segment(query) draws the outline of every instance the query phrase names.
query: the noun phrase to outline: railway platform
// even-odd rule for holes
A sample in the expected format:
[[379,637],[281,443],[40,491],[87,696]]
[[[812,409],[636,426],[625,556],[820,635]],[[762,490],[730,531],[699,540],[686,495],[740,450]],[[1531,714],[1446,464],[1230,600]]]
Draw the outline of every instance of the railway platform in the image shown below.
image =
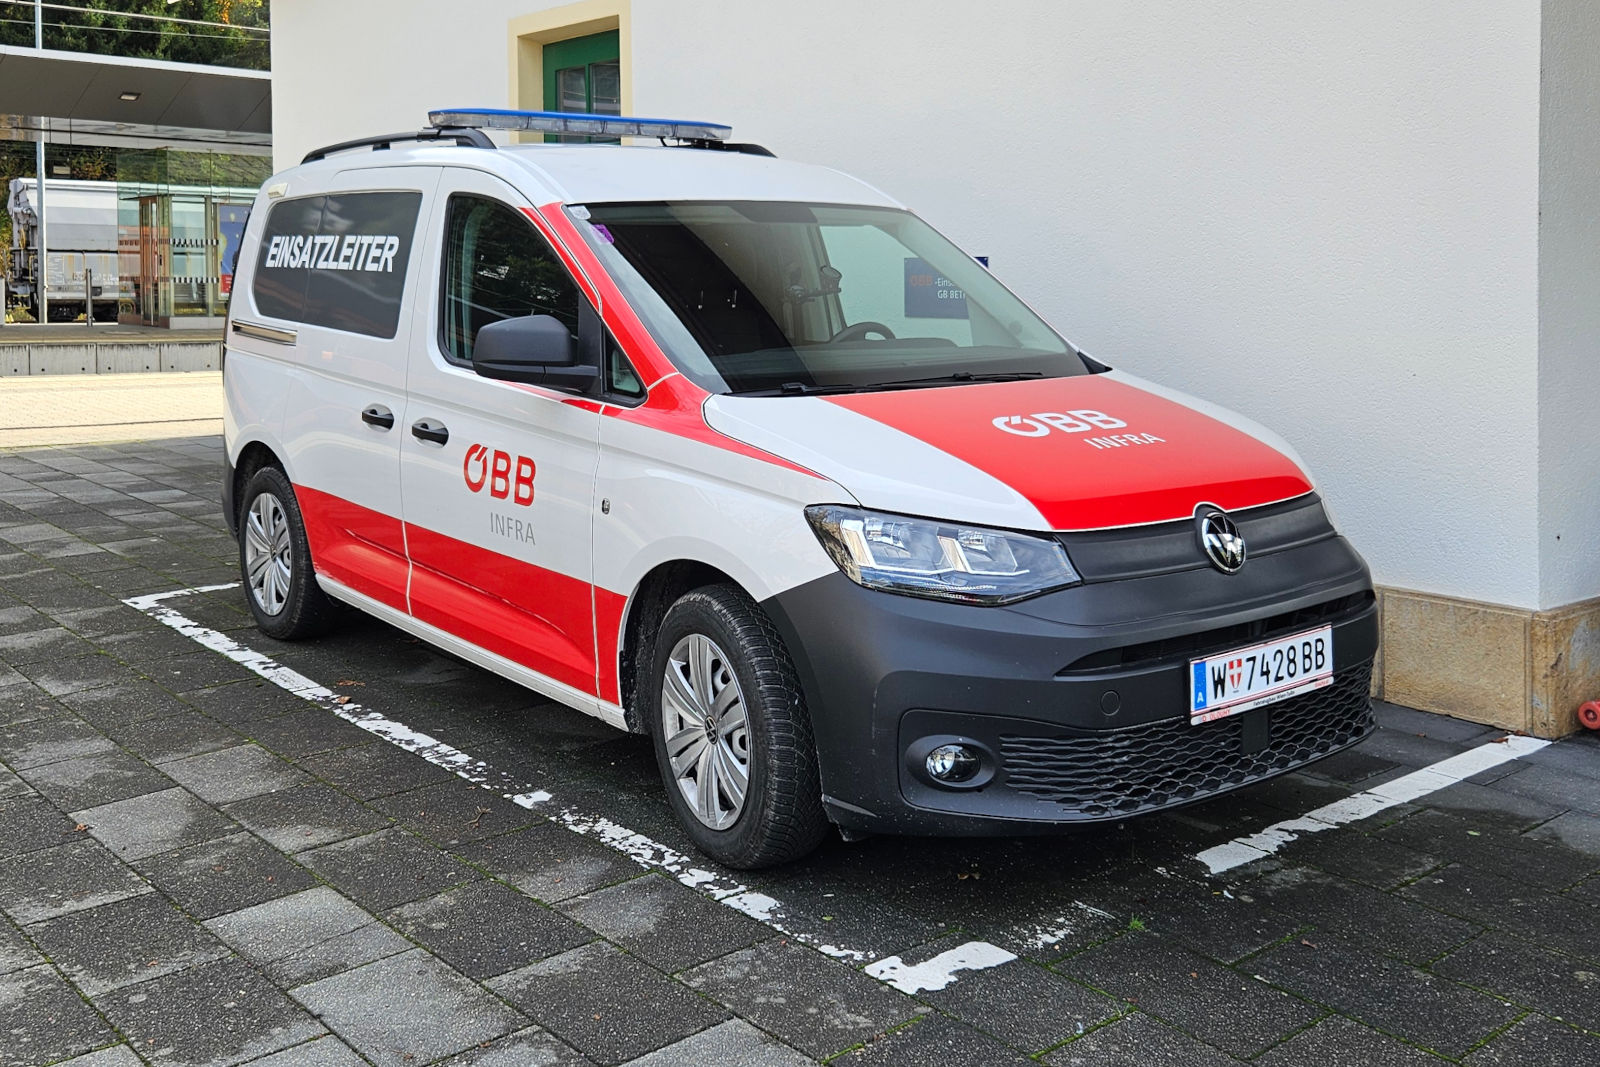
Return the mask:
[[133,325],[71,323],[67,324],[7,324],[0,327],[0,377],[50,375],[115,374],[170,371],[217,371],[224,337],[220,329],[177,330]]

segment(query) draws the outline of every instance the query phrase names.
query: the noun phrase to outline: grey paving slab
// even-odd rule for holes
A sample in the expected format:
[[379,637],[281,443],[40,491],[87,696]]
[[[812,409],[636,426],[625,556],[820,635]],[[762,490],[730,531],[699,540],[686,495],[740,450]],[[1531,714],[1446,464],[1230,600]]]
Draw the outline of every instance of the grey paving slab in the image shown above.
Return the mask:
[[88,832],[124,859],[133,860],[217,837],[238,829],[234,822],[181,788],[174,788],[72,813],[72,818],[88,827]]
[[1198,954],[1223,962],[1235,961],[1277,942],[1301,929],[1305,924],[1303,920],[1260,905],[1259,901],[1242,890],[1225,896],[1208,883],[1197,884],[1179,883],[1174,889],[1158,895],[1142,896],[1138,903],[1138,914],[1147,930],[1181,941]]
[[1520,1012],[1500,1000],[1365,949],[1358,950],[1324,940],[1315,947],[1296,941],[1265,953],[1249,962],[1252,972],[1281,987],[1336,1010],[1370,1026],[1450,1057],[1459,1057],[1484,1038],[1515,1019]]
[[1256,1061],[1266,1067],[1302,1067],[1313,1064],[1319,1067],[1444,1067],[1440,1058],[1341,1016],[1333,1015],[1269,1051]]
[[[82,637],[93,639],[139,630],[159,625],[147,616],[121,603],[113,603],[104,606],[77,608],[62,611],[53,616],[57,622]],[[107,560],[96,560],[91,564],[97,572],[106,565]]]
[[105,726],[106,734],[129,751],[158,766],[169,762],[237,745],[246,739],[242,735],[186,705],[182,710],[146,721]]
[[1302,867],[1288,867],[1269,873],[1249,885],[1251,897],[1293,917],[1295,921],[1313,929],[1304,936],[1314,941],[1327,937],[1362,940],[1388,954],[1422,965],[1479,934],[1482,927],[1468,921],[1443,914],[1406,899]]
[[482,979],[495,976],[593,941],[595,933],[522,893],[499,882],[479,881],[396,908],[387,918],[395,928],[471,978]]
[[135,869],[197,919],[207,919],[304,890],[316,884],[315,875],[250,833],[241,832],[134,861]]
[[383,815],[319,783],[313,783],[230,803],[222,810],[279,849],[293,853],[369,833],[390,824]]
[[4,1067],[37,1067],[83,1054],[117,1041],[117,1036],[95,1010],[47,964],[0,976],[0,1034],[5,1038],[0,1044],[0,1064]]
[[44,961],[25,939],[21,932],[9,923],[0,921],[0,975],[7,974],[38,965]]
[[1593,816],[1578,812],[1568,812],[1526,832],[1526,837],[1535,840],[1557,844],[1571,850],[1584,853],[1600,864],[1600,817]]
[[[794,944],[770,941],[702,965],[683,976],[688,984],[805,1053],[818,1057],[828,1056],[926,1012],[927,1007],[881,984],[845,964]],[[793,1011],[793,1004],[805,1004],[803,1012]]]
[[355,904],[324,885],[208,920],[204,925],[220,939],[256,963],[282,985],[293,986],[322,979],[410,949],[410,943]]
[[61,702],[45,693],[9,666],[0,661],[0,725],[9,728],[48,721],[73,719],[70,710]]
[[85,995],[92,996],[175,972],[229,955],[229,950],[160,895],[151,892],[33,925],[27,930],[38,946]]
[[0,760],[18,772],[47,764],[109,751],[116,746],[91,725],[76,718],[47,718],[14,724],[0,730]]
[[1438,910],[1465,917],[1482,925],[1513,932],[1554,949],[1588,958],[1592,962],[1600,965],[1600,909],[1580,897],[1558,894],[1515,878],[1504,877],[1479,868],[1458,864],[1436,871],[1402,890],[1405,895]]
[[997,1067],[1023,1067],[1037,1062],[998,1042],[993,1038],[959,1022],[942,1016],[930,1015],[891,1032],[874,1036],[858,1048],[849,1051],[828,1062],[869,1067],[924,1067],[931,1062],[993,1065]]
[[1503,934],[1489,933],[1434,964],[1433,969],[1439,975],[1511,1001],[1542,1014],[1600,1032],[1600,999],[1593,994],[1596,981],[1592,964]]
[[253,797],[306,783],[310,777],[277,756],[254,744],[244,744],[162,764],[165,773],[208,803],[221,804]]
[[627,1067],[679,1067],[686,1064],[715,1065],[719,1067],[808,1067],[816,1062],[736,1017],[628,1062]]
[[251,1061],[249,1067],[365,1067],[367,1062],[336,1037],[324,1036],[294,1047]]
[[348,1043],[381,1067],[405,1067],[409,1064],[429,1062],[473,1047],[526,1026],[525,1018],[422,950],[412,950],[294,990],[294,996]]
[[300,861],[365,906],[379,911],[436,894],[444,889],[479,879],[481,874],[449,853],[444,852],[406,830],[391,828],[298,854]]
[[125,723],[139,722],[185,711],[188,706],[170,692],[145,679],[131,678],[114,684],[73,693],[62,697],[61,702],[91,724],[100,729]]
[[[298,761],[305,770],[358,799],[369,800],[448,781],[453,777],[452,773],[388,743],[376,739],[362,731],[365,743],[316,753]],[[273,728],[298,726],[299,715],[291,715],[270,721]],[[325,717],[341,725],[347,726],[324,711],[315,710],[306,714]],[[291,753],[268,740],[263,743],[286,755]],[[251,731],[258,737],[262,734],[261,726],[254,726]],[[297,742],[279,742],[289,747],[295,747]]]
[[93,908],[150,892],[149,886],[99,842],[79,836],[65,844],[0,860],[0,907],[15,921],[23,925]]
[[0,767],[0,800],[23,796],[34,795],[34,790],[26,781],[4,767]]
[[1426,796],[1426,805],[1429,809],[1453,812],[1460,815],[1488,820],[1503,828],[1521,831],[1543,823],[1567,810],[1565,805],[1508,791],[1499,781],[1487,786],[1467,781],[1462,781]]
[[674,880],[651,874],[562,903],[560,910],[657,968],[672,974],[753,944],[771,935],[771,929],[709,899]]
[[122,749],[113,748],[93,755],[41,765],[21,771],[21,776],[39,793],[63,810],[79,810],[171,788],[172,780],[148,764]]
[[543,817],[466,782],[458,780],[375,800],[373,805],[414,831],[444,847],[450,847],[544,821]]
[[[1017,960],[990,969],[959,973],[956,981],[939,990],[925,990],[916,997],[1026,1053],[1038,1053],[1077,1036],[1122,1013],[1123,1007],[1108,997],[1028,961]],[[924,948],[906,962],[919,962],[968,939],[960,934]]]
[[[593,1063],[549,1033],[536,1026],[485,1043],[442,1062],[439,1067],[586,1067]],[[709,1067],[718,1061],[706,1061],[705,1067]],[[678,1060],[679,1064],[693,1061]]]
[[[32,664],[48,662],[64,658],[87,655],[94,651],[94,646],[62,626],[51,626],[43,629],[0,636],[0,660],[21,668]],[[12,580],[9,584],[13,594],[26,597],[30,596],[30,591],[18,588],[19,582]]]
[[548,822],[539,822],[522,830],[460,845],[451,850],[463,859],[507,881],[532,896],[550,902],[558,902],[639,876],[642,867],[613,849]]
[[20,670],[41,689],[53,696],[60,697],[80,691],[127,681],[134,677],[127,667],[103,653],[91,651],[87,654],[47,660],[20,666]]
[[1573,848],[1540,832],[1563,819],[1576,820],[1590,819],[1598,827],[1600,820],[1570,812],[1521,834],[1493,820],[1485,820],[1450,812],[1423,811],[1382,831],[1383,840],[1414,848],[1427,848],[1448,863],[1462,863],[1495,873],[1517,872],[1518,877],[1549,888],[1563,888],[1600,869],[1600,856]]
[[1285,861],[1314,867],[1336,877],[1386,890],[1403,885],[1443,865],[1446,861],[1428,852],[1426,847],[1418,848],[1406,843],[1396,843],[1378,835],[1349,827],[1345,832],[1306,835],[1282,850],[1280,854]]
[[324,1028],[242,959],[229,958],[95,997],[94,1003],[129,1040],[130,1044],[164,1067],[224,1067],[244,1063],[302,1043],[324,1032]]
[[599,1065],[620,1063],[672,1043],[726,1019],[723,1009],[604,942],[595,942],[488,981],[489,987]]
[[1126,1001],[1204,1041],[1239,1056],[1253,1056],[1321,1017],[1323,1010],[1180,948],[1175,942],[1147,933],[1130,933],[1062,963],[1055,969]]
[[108,1048],[102,1049],[59,1063],[54,1067],[142,1067],[143,1061],[124,1044],[119,1044]]
[[1537,1015],[1530,1015],[1463,1060],[1466,1067],[1575,1067],[1580,1064],[1600,1063],[1600,1035],[1586,1033]]
[[1053,1067],[1213,1067],[1237,1067],[1239,1061],[1183,1032],[1140,1012],[1114,1021],[1072,1040],[1043,1059]]
[[1560,809],[1576,809],[1592,814],[1600,813],[1600,779],[1575,773],[1568,768],[1534,764],[1527,764],[1494,784],[1500,790]]
[[338,717],[324,708],[306,705],[304,710],[251,722],[247,732],[258,744],[287,759],[302,763],[308,756],[361,746],[379,745],[399,755],[406,756],[414,767],[417,779],[411,789],[424,783],[422,772],[423,768],[449,773],[393,746],[375,740],[372,734]]
[[0,859],[60,845],[71,840],[74,835],[76,823],[51,805],[47,800],[36,795],[12,797],[0,802]]
[[184,695],[186,700],[220,722],[235,726],[247,733],[254,729],[253,724],[286,715],[303,713],[308,707],[307,701],[252,675],[239,679],[186,691]]

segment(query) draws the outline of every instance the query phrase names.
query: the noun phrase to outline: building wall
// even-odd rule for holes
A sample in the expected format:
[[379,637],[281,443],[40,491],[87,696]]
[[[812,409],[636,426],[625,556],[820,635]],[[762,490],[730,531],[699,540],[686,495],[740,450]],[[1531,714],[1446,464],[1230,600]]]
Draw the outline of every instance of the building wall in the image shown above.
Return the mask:
[[1600,122],[1600,6],[1592,0],[1545,0],[1540,202],[1539,501],[1542,607],[1553,607],[1600,594]]
[[[812,0],[802,8],[750,0],[631,0],[631,84],[637,111],[716,118],[787,157],[836,165],[884,187],[978,254],[1064,332],[1099,358],[1239,409],[1294,441],[1382,584],[1530,609],[1600,593],[1591,550],[1540,556],[1541,536],[1593,512],[1555,502],[1572,471],[1540,467],[1540,0],[1356,0],[1330,5],[1181,0],[1046,0],[988,5],[956,0]],[[316,144],[420,124],[429,106],[510,103],[508,21],[546,6],[537,0],[492,0],[450,5],[424,0],[279,0],[274,11],[275,144],[285,165]],[[1544,196],[1581,204],[1595,168]],[[1578,350],[1555,356],[1558,392],[1583,369]],[[1586,0],[1548,0],[1558,15],[1576,19]]]

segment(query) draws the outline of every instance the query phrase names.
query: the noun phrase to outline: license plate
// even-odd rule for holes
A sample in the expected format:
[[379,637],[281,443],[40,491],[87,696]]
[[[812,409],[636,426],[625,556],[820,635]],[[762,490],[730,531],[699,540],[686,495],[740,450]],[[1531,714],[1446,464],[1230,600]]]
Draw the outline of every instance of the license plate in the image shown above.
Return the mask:
[[1331,626],[1191,661],[1191,724],[1199,724],[1234,715],[1328,685],[1333,681],[1333,647]]

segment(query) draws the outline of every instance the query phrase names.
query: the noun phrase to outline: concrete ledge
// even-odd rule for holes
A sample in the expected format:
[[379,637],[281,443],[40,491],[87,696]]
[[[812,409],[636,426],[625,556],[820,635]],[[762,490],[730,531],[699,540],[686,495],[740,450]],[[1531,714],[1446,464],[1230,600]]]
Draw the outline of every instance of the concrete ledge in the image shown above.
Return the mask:
[[1583,701],[1600,698],[1600,598],[1542,612],[1413,591],[1380,588],[1382,647],[1375,694],[1388,701],[1543,737],[1560,737],[1579,728],[1575,710]]
[[122,338],[99,341],[59,341],[20,343],[6,343],[0,336],[0,377],[36,375],[99,374],[170,371],[192,372],[218,369],[222,348],[220,340],[133,340]]

